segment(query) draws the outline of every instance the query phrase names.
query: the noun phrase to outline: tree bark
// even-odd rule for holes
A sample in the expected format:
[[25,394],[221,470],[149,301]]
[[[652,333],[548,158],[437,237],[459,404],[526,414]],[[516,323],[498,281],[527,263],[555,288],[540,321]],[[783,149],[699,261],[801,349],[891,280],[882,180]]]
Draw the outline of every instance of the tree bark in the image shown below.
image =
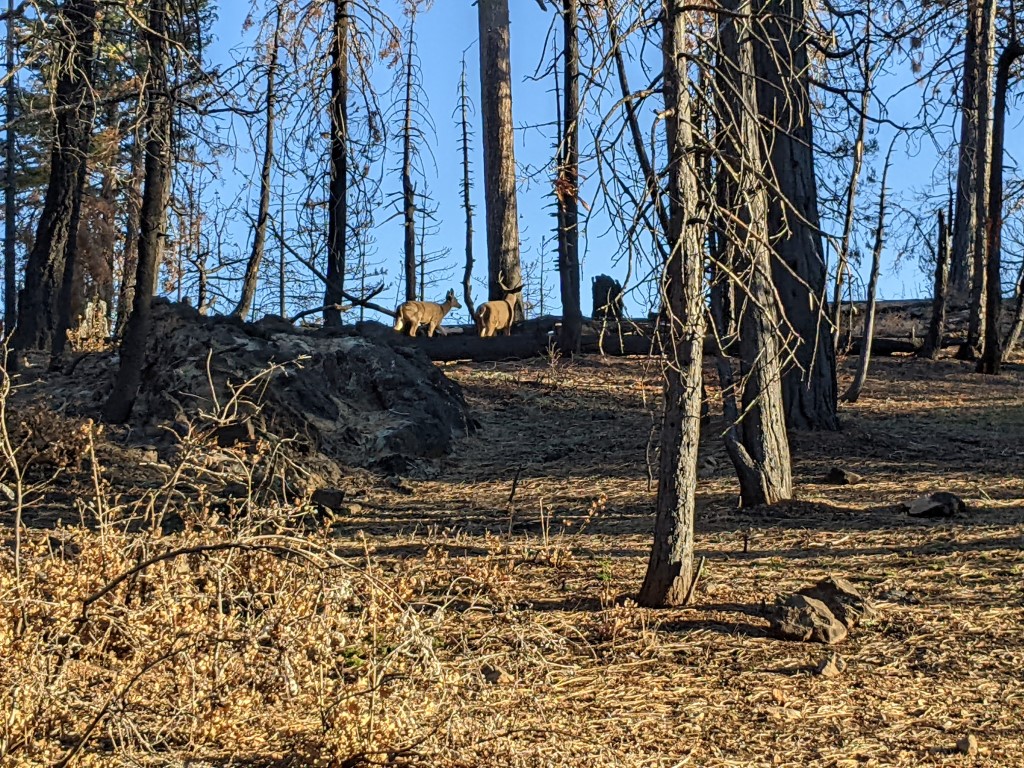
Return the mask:
[[59,11],[68,34],[56,47],[54,64],[58,71],[55,99],[57,110],[50,162],[50,177],[34,243],[26,263],[24,288],[19,306],[18,326],[13,338],[13,346],[19,350],[33,349],[50,351],[60,324],[60,300],[65,272],[73,279],[79,221],[95,107],[91,90],[92,71],[95,57],[97,5],[93,0],[72,0]]
[[579,350],[582,321],[579,253],[578,204],[579,164],[579,85],[578,0],[564,0],[563,9],[564,49],[563,54],[565,77],[563,127],[559,151],[559,172],[556,187],[558,207],[558,261],[563,320],[559,342],[562,353],[573,353]]
[[5,114],[6,128],[5,139],[4,194],[5,228],[4,233],[4,336],[10,334],[16,323],[17,313],[16,256],[16,196],[17,192],[15,168],[16,164],[16,135],[13,127],[15,119],[15,103],[17,95],[16,79],[13,75],[15,62],[14,7],[14,0],[8,0],[7,6],[6,35],[6,72],[7,76]]
[[1000,373],[1003,357],[1003,350],[1000,323],[1002,306],[1001,257],[1001,238],[1003,223],[1003,174],[1005,125],[1007,94],[1012,67],[1015,61],[1024,54],[1024,45],[1014,37],[1006,46],[1000,56],[997,65],[992,133],[992,146],[988,211],[985,219],[987,287],[984,343],[977,369],[979,373],[996,375]]
[[991,0],[969,0],[963,70],[963,86],[960,119],[960,134],[954,220],[950,222],[953,238],[951,254],[950,289],[954,296],[968,296],[971,289],[974,261],[975,233],[979,227],[977,194],[987,185],[986,171],[978,165],[980,147],[987,156],[985,123],[988,119],[987,100],[991,99],[991,55],[984,42],[995,20],[995,2]]
[[872,255],[872,265],[868,285],[867,300],[861,349],[859,353],[858,366],[854,379],[842,398],[845,402],[855,403],[859,397],[867,378],[870,361],[874,331],[877,287],[880,274],[880,263],[884,244],[887,188],[886,189],[888,175],[891,165],[891,157],[895,142],[894,138],[887,154],[882,176],[874,243]]
[[[522,285],[520,259],[514,145],[514,128],[512,120],[512,97],[508,0],[478,0],[483,160],[488,256],[488,300],[502,300],[506,294],[502,281],[508,286]],[[522,302],[516,302],[515,320],[522,320]]]
[[[970,309],[967,339],[956,355],[961,359],[976,359],[980,354],[986,314],[985,304],[987,297],[987,236],[985,224],[988,214],[989,180],[992,172],[992,127],[991,122],[992,82],[995,54],[995,33],[997,9],[997,0],[981,0],[980,6],[976,9],[978,26],[975,52],[977,72],[976,111],[972,150],[974,154],[974,187],[970,201],[974,207],[971,229],[967,236],[971,239],[971,272]],[[954,231],[954,264],[956,260],[956,239],[959,233]]]
[[[274,32],[269,53],[266,80],[265,130],[263,161],[260,174],[260,194],[257,214],[253,234],[253,242],[243,279],[242,290],[239,301],[232,313],[233,316],[244,319],[250,312],[257,289],[260,269],[264,256],[269,215],[274,154],[274,135],[276,119],[276,78],[278,66],[282,15],[282,8],[278,4]],[[202,302],[198,307],[202,312]]]
[[350,23],[349,8],[350,0],[334,0],[334,13],[330,76],[331,94],[329,107],[330,125],[330,174],[328,204],[328,247],[324,304],[324,326],[341,326],[342,314],[336,307],[343,303],[346,257],[348,208],[347,203],[348,177],[348,126],[347,119],[349,32]]
[[125,234],[121,281],[119,286],[115,327],[115,336],[119,338],[123,337],[124,330],[134,302],[136,273],[138,264],[139,237],[142,202],[142,186],[144,179],[145,147],[138,130],[135,130],[131,152],[131,169],[125,196],[126,215]]
[[793,429],[837,430],[837,387],[833,338],[826,293],[826,271],[820,231],[809,92],[806,17],[804,0],[758,0],[763,29],[755,36],[755,54],[758,77],[757,97],[766,146],[770,147],[770,175],[776,187],[770,197],[768,233],[774,248],[773,281],[781,299],[785,322],[795,335],[793,354],[794,363],[783,375],[783,389],[787,426]]
[[940,349],[945,322],[946,306],[949,289],[950,255],[950,239],[944,211],[940,209],[938,213],[938,238],[937,257],[934,278],[933,299],[931,319],[928,332],[921,351],[920,356],[927,359],[936,359]]
[[685,0],[662,0],[665,113],[665,126],[668,149],[669,230],[665,233],[669,250],[662,281],[662,303],[667,315],[662,338],[665,344],[665,407],[660,440],[660,462],[654,540],[644,581],[638,596],[640,604],[650,606],[679,605],[686,600],[693,582],[694,538],[698,454],[702,398],[702,371],[705,318],[703,299],[703,236],[696,216],[698,180],[692,152],[693,144],[686,52],[687,48]]
[[470,106],[465,57],[463,57],[459,89],[459,99],[462,163],[463,176],[461,184],[462,202],[465,215],[465,265],[463,277],[463,293],[465,306],[470,318],[475,317],[476,311],[472,296],[472,275],[474,263],[473,236],[474,231],[473,220],[473,208],[471,199],[470,155],[469,132],[469,112]]
[[132,312],[127,321],[120,352],[120,365],[116,381],[104,408],[103,415],[107,421],[117,423],[126,421],[129,417],[141,384],[147,340],[151,326],[153,290],[162,252],[165,209],[170,178],[171,160],[170,144],[173,114],[167,70],[168,56],[168,0],[151,0],[143,33],[149,60],[145,91],[146,115],[145,176],[141,210],[138,256]]
[[772,503],[792,497],[791,461],[783,407],[778,313],[771,273],[772,256],[767,240],[768,196],[764,183],[759,130],[755,120],[758,113],[751,21],[752,0],[723,0],[724,13],[719,18],[719,42],[722,52],[717,58],[726,90],[720,97],[725,106],[718,132],[720,164],[729,181],[724,192],[728,220],[723,232],[725,248],[732,253],[727,259],[743,279],[745,292],[739,304],[739,329],[742,384],[742,413],[737,408],[731,369],[722,381],[727,423],[726,445],[740,482],[742,506],[752,506]]
[[415,191],[412,179],[413,139],[412,133],[413,85],[413,46],[416,8],[414,4],[411,8],[405,76],[405,98],[403,132],[403,151],[402,174],[404,233],[405,301],[413,301],[417,299],[417,268],[415,218],[416,214]]

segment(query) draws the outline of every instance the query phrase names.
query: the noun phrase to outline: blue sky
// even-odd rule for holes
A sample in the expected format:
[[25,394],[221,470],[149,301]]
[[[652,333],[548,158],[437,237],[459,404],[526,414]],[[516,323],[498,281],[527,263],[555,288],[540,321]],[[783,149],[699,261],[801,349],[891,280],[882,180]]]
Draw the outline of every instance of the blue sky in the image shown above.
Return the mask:
[[[476,8],[467,0],[438,0],[433,9],[420,16],[417,24],[423,84],[436,132],[425,166],[428,186],[438,208],[436,229],[427,248],[450,248],[450,279],[430,286],[427,297],[440,300],[448,287],[456,287],[461,279],[465,221],[460,200],[461,160],[454,114],[463,51],[467,61],[471,98],[479,100]],[[554,120],[555,110],[551,81],[534,82],[529,79],[542,59],[546,35],[554,14],[542,12],[533,0],[512,0],[513,111],[516,127],[516,158],[520,166],[536,172],[547,164],[553,152],[551,130],[536,128]],[[538,261],[552,231],[550,171],[520,180],[519,210],[524,262]],[[897,148],[889,182],[895,205],[916,206],[916,194],[934,181],[936,168],[946,167],[931,140]],[[584,312],[589,312],[589,286],[592,276],[606,272],[622,280],[626,269],[600,212],[585,233],[583,245],[583,280]],[[886,251],[879,298],[919,297],[930,293],[930,278],[920,270],[916,256],[901,253],[895,241]],[[399,300],[403,225],[386,210],[376,216],[377,261],[388,268],[391,288],[380,297],[381,303],[394,305]],[[476,278],[483,279],[486,265],[479,117],[475,116],[473,154],[475,221]],[[215,29],[211,55],[216,60],[245,39],[241,16],[228,12],[224,3]],[[866,219],[854,245],[869,254],[868,227],[877,209],[877,184],[864,181],[858,209]],[[890,117],[911,121],[922,100],[921,88],[912,86],[890,104]],[[220,183],[226,193],[252,176],[254,153],[242,150],[233,173],[223,173]],[[551,301],[544,310],[558,312],[553,243],[548,241],[544,260]],[[894,92],[913,78],[909,66],[896,66],[880,86]],[[401,189],[393,156],[387,163],[382,187],[386,196]],[[950,142],[952,115],[947,114],[932,126],[939,145]],[[627,298],[627,311],[640,316],[648,311],[642,295]],[[593,178],[582,185],[581,198],[592,203],[597,197]],[[882,155],[892,133],[884,129],[877,135]],[[1016,149],[1013,132],[1016,122],[1011,115],[1007,149]],[[377,82],[389,83],[393,75],[381,66]],[[246,227],[238,226],[239,247],[245,250]],[[589,103],[593,114],[612,103],[606,96],[604,104]],[[653,113],[658,101],[651,99],[643,108],[647,114]],[[394,0],[381,0],[380,8],[398,9]],[[646,86],[637,72],[631,87],[638,89]],[[877,171],[881,157],[873,156],[866,162]],[[861,263],[856,270],[866,278],[869,264]],[[476,287],[474,295],[480,297],[485,289]]]

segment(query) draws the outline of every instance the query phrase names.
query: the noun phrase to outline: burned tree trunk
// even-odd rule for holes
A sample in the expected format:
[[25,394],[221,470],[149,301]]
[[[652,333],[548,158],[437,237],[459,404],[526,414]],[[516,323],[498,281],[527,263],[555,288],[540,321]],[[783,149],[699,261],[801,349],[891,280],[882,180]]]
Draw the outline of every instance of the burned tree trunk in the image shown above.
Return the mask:
[[620,283],[608,275],[599,275],[592,279],[592,314],[595,319],[622,320],[623,315],[622,288]]
[[[778,314],[772,279],[772,256],[767,241],[768,195],[764,183],[757,116],[757,99],[751,23],[752,0],[725,0],[719,22],[720,54],[717,59],[727,90],[720,98],[726,106],[718,133],[719,160],[730,181],[724,192],[729,222],[721,234],[745,290],[738,310],[742,385],[742,413],[736,406],[736,389],[730,372],[722,379],[727,425],[726,445],[740,481],[742,506],[769,504],[792,496],[790,453],[783,408]],[[720,363],[720,374],[726,373]]]
[[152,309],[152,294],[161,255],[165,207],[170,180],[171,158],[171,134],[173,114],[167,69],[169,39],[168,35],[170,10],[166,0],[151,0],[143,36],[148,54],[148,63],[145,94],[146,112],[145,176],[141,210],[137,268],[132,312],[128,319],[120,352],[120,366],[114,386],[105,404],[103,414],[106,421],[118,423],[126,421],[130,415],[141,383],[147,339],[150,332]]
[[327,258],[324,303],[324,325],[340,327],[342,314],[339,308],[344,299],[348,208],[347,203],[348,179],[348,124],[347,120],[349,31],[349,0],[334,0],[334,11],[330,77],[331,89],[329,109],[330,131],[330,176],[328,202]]
[[561,351],[571,353],[579,350],[582,325],[579,247],[578,187],[579,181],[579,113],[580,109],[579,86],[578,0],[564,0],[563,9],[564,49],[563,54],[565,77],[563,125],[559,154],[556,188],[558,207],[558,261],[563,320],[559,341]]
[[770,195],[768,234],[774,248],[773,281],[779,294],[785,319],[795,335],[794,364],[784,373],[783,386],[787,426],[796,429],[837,430],[837,386],[833,340],[826,295],[826,270],[820,232],[808,74],[807,32],[804,0],[761,0],[762,28],[755,37],[756,70],[758,74],[757,100],[766,144],[770,149],[769,166],[776,194]]
[[884,244],[887,188],[886,188],[892,153],[895,143],[894,139],[887,154],[882,176],[877,219],[872,257],[872,263],[867,292],[867,305],[865,311],[864,329],[856,374],[854,379],[842,398],[845,402],[855,403],[859,397],[867,378],[871,355],[874,332],[877,287],[879,278],[881,257]]
[[476,316],[476,311],[472,296],[472,275],[474,263],[473,236],[473,208],[471,200],[469,121],[470,99],[469,100],[465,57],[463,57],[459,89],[459,106],[461,137],[460,148],[462,156],[462,168],[463,174],[461,182],[462,203],[465,216],[465,266],[463,276],[463,295],[466,309],[471,319]]
[[[271,195],[271,180],[274,158],[274,134],[276,118],[276,77],[278,66],[282,10],[280,4],[277,9],[275,28],[269,52],[269,60],[267,69],[265,117],[266,127],[263,160],[260,177],[260,192],[259,205],[253,235],[253,242],[243,279],[241,298],[231,315],[244,319],[250,312],[257,288],[260,267],[264,256]],[[200,298],[199,308],[202,312],[203,303]]]
[[992,133],[992,148],[988,210],[985,222],[987,286],[984,344],[977,368],[978,373],[996,375],[1000,373],[1003,356],[1002,338],[1000,324],[1002,305],[1001,260],[1001,239],[1003,224],[1003,171],[1006,104],[1011,68],[1016,60],[1024,54],[1024,45],[1014,37],[1007,45],[999,57],[997,68]]
[[86,167],[95,111],[91,83],[95,54],[97,6],[94,0],[75,0],[66,4],[60,11],[67,36],[56,46],[54,67],[59,71],[55,95],[56,115],[50,162],[50,176],[34,243],[26,263],[24,288],[19,306],[18,326],[13,337],[13,346],[17,349],[51,350],[60,321],[60,293],[66,269],[73,273],[77,243],[77,230],[86,178]]
[[144,144],[139,131],[135,129],[131,153],[131,168],[125,195],[125,235],[121,279],[118,289],[117,309],[115,323],[115,337],[121,338],[134,303],[135,283],[138,261],[138,252],[142,197],[142,186],[144,179]]
[[938,233],[937,256],[934,279],[932,311],[928,334],[925,339],[920,356],[929,359],[936,359],[940,349],[945,322],[946,306],[949,289],[950,251],[950,239],[944,211],[938,210]]
[[680,605],[688,598],[693,582],[695,500],[702,397],[702,370],[705,317],[703,302],[703,235],[696,220],[698,180],[694,165],[689,86],[685,52],[687,46],[685,0],[664,0],[662,12],[664,73],[665,121],[669,166],[669,230],[665,233],[669,251],[662,282],[662,302],[666,312],[665,347],[665,405],[660,442],[660,460],[654,541],[638,602],[648,606]]
[[6,86],[5,123],[4,208],[5,219],[4,238],[4,336],[10,334],[16,323],[17,311],[16,261],[16,181],[15,172],[16,150],[16,135],[14,130],[16,90],[16,79],[13,75],[15,63],[14,10],[13,0],[8,0],[7,6],[6,39]]
[[403,128],[402,182],[403,202],[405,299],[407,301],[415,301],[417,296],[416,220],[415,188],[412,179],[413,147],[413,102],[414,70],[413,53],[416,6],[412,4],[405,69],[405,94]]
[[[478,0],[479,20],[482,133],[488,257],[488,300],[502,300],[506,292],[501,284],[522,285],[520,261],[512,109],[512,96],[508,0]],[[522,303],[516,302],[516,320],[522,320]]]

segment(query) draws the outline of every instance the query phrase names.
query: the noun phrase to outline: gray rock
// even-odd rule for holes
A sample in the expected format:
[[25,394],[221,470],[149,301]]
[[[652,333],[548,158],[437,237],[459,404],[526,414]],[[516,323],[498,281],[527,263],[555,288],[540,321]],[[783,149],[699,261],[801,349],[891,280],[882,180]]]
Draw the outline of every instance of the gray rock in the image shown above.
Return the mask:
[[847,664],[837,653],[831,653],[829,657],[820,661],[813,672],[820,677],[833,678],[840,676],[846,670]]
[[819,642],[829,644],[839,643],[847,637],[848,633],[847,627],[835,617],[826,605],[820,601],[800,594],[795,594],[774,606],[770,614],[770,633],[777,638],[790,640]]
[[840,577],[829,577],[812,586],[802,589],[798,593],[822,602],[827,606],[834,616],[849,629],[854,628],[863,618],[871,618],[877,613],[868,599],[862,596],[852,583]]
[[330,488],[323,488],[315,490],[311,496],[311,502],[326,509],[334,512],[341,511],[345,504],[346,494],[343,490]]
[[825,483],[836,485],[848,485],[859,484],[863,479],[860,475],[841,467],[835,466],[830,469],[825,478]]

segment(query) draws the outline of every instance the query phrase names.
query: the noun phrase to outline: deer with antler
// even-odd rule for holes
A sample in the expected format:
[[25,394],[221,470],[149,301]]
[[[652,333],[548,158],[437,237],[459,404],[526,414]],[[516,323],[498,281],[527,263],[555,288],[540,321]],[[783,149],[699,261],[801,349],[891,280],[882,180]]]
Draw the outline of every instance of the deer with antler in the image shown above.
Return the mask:
[[415,337],[420,325],[427,325],[427,336],[431,338],[444,317],[454,308],[462,308],[456,297],[454,290],[448,290],[444,304],[422,301],[409,301],[400,305],[396,311],[396,318],[394,328],[396,332],[406,332],[411,337]]
[[478,308],[475,321],[479,337],[493,337],[500,331],[504,331],[505,335],[511,335],[511,328],[514,318],[516,304],[523,287],[521,283],[513,289],[506,286],[500,274],[497,281],[505,294],[504,299],[485,302]]

